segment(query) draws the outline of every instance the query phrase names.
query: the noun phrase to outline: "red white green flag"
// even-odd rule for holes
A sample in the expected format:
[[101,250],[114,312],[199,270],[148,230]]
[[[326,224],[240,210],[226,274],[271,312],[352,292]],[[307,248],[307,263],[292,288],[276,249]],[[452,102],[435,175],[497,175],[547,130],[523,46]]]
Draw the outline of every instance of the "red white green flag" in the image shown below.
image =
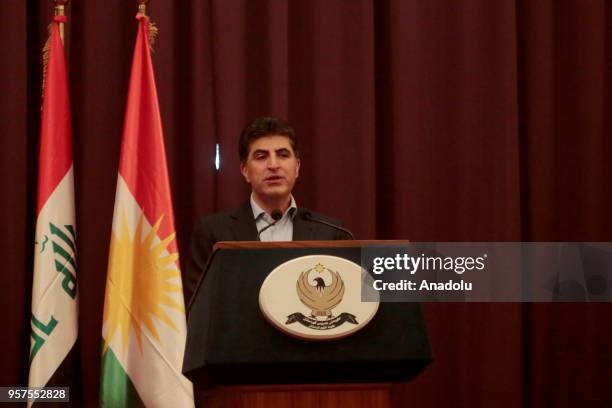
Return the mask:
[[73,168],[69,97],[64,50],[60,33],[60,24],[66,21],[66,16],[57,15],[50,27],[50,37],[46,52],[47,64],[44,83],[40,144],[36,227],[35,238],[32,301],[30,362],[28,385],[32,387],[71,385],[73,355],[78,333],[78,296],[76,274],[76,246]]
[[186,407],[194,405],[192,385],[181,373],[186,335],[186,320],[171,198],[160,113],[149,46],[149,21],[143,13],[136,15],[139,25],[132,65],[127,102],[115,203],[105,297],[102,334],[103,342],[101,376],[100,405],[107,407],[143,406],[160,407]]

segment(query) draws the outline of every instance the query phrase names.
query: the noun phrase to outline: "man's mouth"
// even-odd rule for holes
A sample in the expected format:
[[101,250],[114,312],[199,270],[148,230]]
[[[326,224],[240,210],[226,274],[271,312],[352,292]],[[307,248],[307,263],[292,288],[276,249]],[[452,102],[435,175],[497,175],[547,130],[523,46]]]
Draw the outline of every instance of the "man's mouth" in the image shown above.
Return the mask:
[[265,178],[264,181],[269,182],[275,182],[283,180],[283,176],[273,175]]

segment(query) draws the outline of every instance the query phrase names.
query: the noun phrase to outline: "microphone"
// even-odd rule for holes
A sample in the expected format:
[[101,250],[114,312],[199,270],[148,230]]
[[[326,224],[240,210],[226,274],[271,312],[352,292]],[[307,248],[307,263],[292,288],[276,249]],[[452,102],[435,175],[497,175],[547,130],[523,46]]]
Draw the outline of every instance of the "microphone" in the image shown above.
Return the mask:
[[305,211],[302,215],[302,219],[322,224],[343,232],[348,235],[349,235],[352,240],[355,240],[354,236],[350,230],[323,220],[313,217],[311,212],[309,211]]
[[273,222],[260,230],[258,232],[257,237],[259,241],[260,239],[261,233],[262,233],[269,228],[273,226],[282,218],[283,214],[280,209],[273,209],[270,215],[273,220]]

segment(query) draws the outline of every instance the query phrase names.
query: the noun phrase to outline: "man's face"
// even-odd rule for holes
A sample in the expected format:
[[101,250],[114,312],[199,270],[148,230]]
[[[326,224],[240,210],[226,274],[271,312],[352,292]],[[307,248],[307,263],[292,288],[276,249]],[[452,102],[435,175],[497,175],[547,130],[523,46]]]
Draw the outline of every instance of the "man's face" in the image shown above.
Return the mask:
[[259,138],[251,143],[246,163],[241,164],[241,172],[247,182],[251,184],[254,195],[262,199],[277,199],[289,196],[299,175],[300,161],[296,157],[288,137],[281,135],[272,135]]

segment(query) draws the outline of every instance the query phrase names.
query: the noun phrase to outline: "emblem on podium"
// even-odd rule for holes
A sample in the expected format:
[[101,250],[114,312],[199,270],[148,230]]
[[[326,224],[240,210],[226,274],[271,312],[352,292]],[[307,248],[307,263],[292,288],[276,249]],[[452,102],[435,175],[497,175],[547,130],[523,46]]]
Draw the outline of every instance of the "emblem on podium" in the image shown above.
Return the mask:
[[269,274],[262,285],[259,297],[260,308],[268,321],[285,334],[308,340],[331,340],[347,336],[363,328],[374,316],[378,310],[379,302],[361,302],[361,291],[362,269],[359,265],[343,258],[325,255],[311,255],[293,259],[280,265]]

